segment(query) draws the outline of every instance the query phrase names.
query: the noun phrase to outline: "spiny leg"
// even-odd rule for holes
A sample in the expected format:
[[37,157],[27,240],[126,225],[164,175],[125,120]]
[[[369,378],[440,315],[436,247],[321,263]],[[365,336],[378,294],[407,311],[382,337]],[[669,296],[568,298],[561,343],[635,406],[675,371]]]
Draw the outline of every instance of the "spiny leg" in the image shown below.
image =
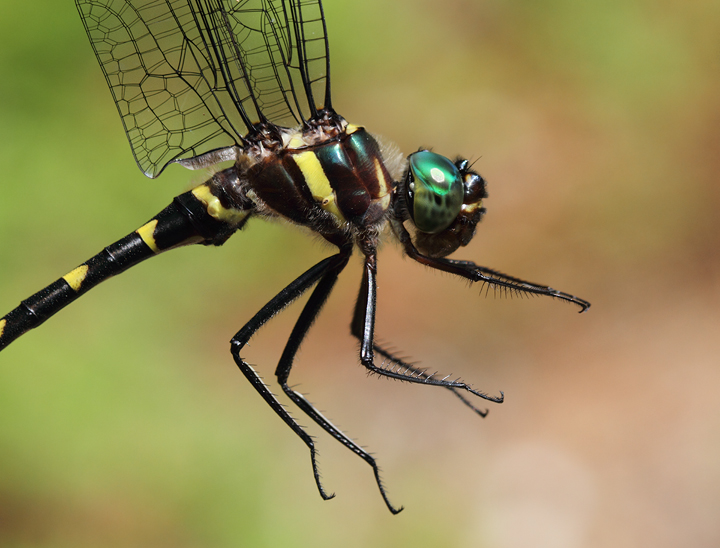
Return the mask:
[[341,270],[346,266],[349,257],[345,257],[325,273],[315,288],[298,319],[288,340],[276,370],[276,375],[279,383],[285,393],[299,408],[325,431],[361,458],[371,466],[380,492],[389,510],[395,515],[404,509],[394,507],[389,500],[381,479],[379,470],[376,460],[319,412],[304,396],[290,387],[288,381],[294,359],[301,344],[325,303],[331,292]]
[[[502,403],[503,399],[502,391],[500,397],[493,397],[476,390],[458,380],[450,381],[446,378],[437,378],[436,374],[429,374],[425,371],[405,361],[374,343],[374,320],[376,305],[376,258],[373,254],[366,257],[365,268],[351,328],[351,333],[361,341],[361,360],[364,366],[374,373],[388,377],[410,382],[446,387],[453,392],[462,401],[481,416],[485,416],[488,411],[482,411],[473,406],[459,391],[464,390],[494,403]],[[400,367],[388,369],[374,365],[373,350]]]
[[[467,405],[481,416],[485,416],[488,411],[482,411],[473,406],[459,391],[466,391],[484,399],[496,403],[502,403],[503,399],[502,392],[499,398],[490,396],[474,389],[468,385],[458,380],[450,380],[446,377],[440,378],[414,366],[395,356],[374,343],[374,332],[376,301],[376,282],[377,264],[376,252],[366,253],[363,276],[351,326],[351,333],[361,341],[360,359],[363,365],[371,372],[387,377],[415,383],[444,387],[449,389]],[[375,365],[374,360],[374,350],[400,367],[389,369]]]
[[[373,345],[373,350],[382,356],[394,366],[391,370],[384,367],[379,367],[384,371],[388,371],[405,375],[412,378],[402,378],[402,380],[427,384],[427,379],[436,378],[438,373],[428,374],[426,368],[420,368],[413,364],[406,361],[374,342]],[[456,386],[443,386],[449,390],[467,406],[474,412],[484,418],[488,413],[488,409],[479,409],[459,391],[463,388]],[[496,403],[502,403],[504,400],[504,395],[501,390],[500,397],[495,397],[483,396],[483,398]],[[357,332],[353,329],[352,334],[360,340],[363,334]]]
[[327,272],[337,268],[338,264],[346,264],[352,248],[341,249],[339,254],[334,255],[319,262],[293,281],[265,305],[231,340],[231,352],[239,368],[251,384],[265,401],[275,412],[303,441],[310,450],[312,468],[317,487],[323,499],[328,500],[334,497],[334,494],[328,495],[323,488],[320,478],[316,455],[316,450],[312,439],[289,413],[271,392],[254,368],[240,357],[240,352],[254,334],[269,320],[299,297],[322,278]]
[[480,266],[470,261],[455,260],[451,259],[429,257],[420,253],[412,242],[411,236],[399,220],[393,220],[392,225],[394,231],[404,248],[407,255],[414,260],[426,266],[465,278],[473,282],[482,282],[491,287],[520,294],[542,295],[560,299],[578,305],[581,313],[586,311],[590,306],[589,302],[573,295],[546,286],[540,285],[507,275],[486,267]]

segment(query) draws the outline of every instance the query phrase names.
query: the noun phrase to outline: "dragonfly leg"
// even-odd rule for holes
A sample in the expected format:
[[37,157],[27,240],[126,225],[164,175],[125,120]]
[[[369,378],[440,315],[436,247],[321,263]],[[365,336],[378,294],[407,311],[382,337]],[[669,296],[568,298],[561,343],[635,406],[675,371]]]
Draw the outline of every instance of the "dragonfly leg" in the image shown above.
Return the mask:
[[326,258],[312,267],[288,285],[261,309],[231,340],[231,353],[241,371],[260,395],[273,410],[303,441],[310,450],[312,467],[315,480],[322,498],[326,500],[333,498],[335,494],[327,494],[322,486],[318,467],[314,442],[310,435],[304,430],[277,399],[255,369],[240,356],[240,352],[254,334],[269,320],[299,297],[306,291],[325,276],[328,271],[334,271],[338,264],[346,265],[351,249]]
[[288,384],[289,376],[296,353],[331,292],[340,272],[348,262],[349,254],[343,257],[341,252],[336,265],[328,268],[307,302],[295,325],[279,362],[276,372],[277,379],[284,392],[300,409],[326,432],[369,464],[372,468],[380,492],[389,510],[395,515],[403,509],[394,507],[389,500],[381,479],[379,468],[375,459],[318,411],[302,394],[292,389]]
[[[438,373],[428,373],[427,368],[421,367],[409,362],[376,342],[373,342],[373,351],[384,358],[384,364],[378,367],[383,371],[387,371],[400,374],[408,378],[400,378],[402,380],[427,384],[429,380],[437,380]],[[461,391],[464,387],[456,386],[443,386],[454,394],[461,402],[483,418],[488,415],[488,409],[481,409],[475,406]],[[490,400],[496,403],[502,403],[503,399],[502,390],[500,398],[494,398]],[[361,340],[363,334],[353,331],[353,335]],[[377,373],[387,376],[383,373]]]
[[[483,399],[496,403],[502,403],[503,399],[502,391],[499,397],[490,396],[473,388],[460,380],[451,380],[447,377],[440,377],[437,373],[429,374],[423,369],[416,367],[374,343],[374,332],[377,284],[376,280],[377,268],[376,253],[366,253],[363,276],[351,326],[351,333],[361,341],[360,357],[361,362],[370,372],[387,377],[409,382],[428,385],[441,386],[450,390],[462,401],[481,416],[485,416],[488,412],[476,408],[461,392],[465,391]],[[376,365],[374,361],[374,351],[378,353],[391,363],[388,367]]]
[[542,295],[570,302],[580,307],[579,313],[585,312],[590,306],[589,302],[573,295],[545,286],[532,283],[497,271],[489,268],[477,265],[470,261],[466,261],[429,257],[420,253],[415,246],[409,233],[398,219],[391,222],[393,229],[408,256],[419,263],[431,268],[459,276],[474,282],[481,282],[494,290],[510,294],[525,295]]

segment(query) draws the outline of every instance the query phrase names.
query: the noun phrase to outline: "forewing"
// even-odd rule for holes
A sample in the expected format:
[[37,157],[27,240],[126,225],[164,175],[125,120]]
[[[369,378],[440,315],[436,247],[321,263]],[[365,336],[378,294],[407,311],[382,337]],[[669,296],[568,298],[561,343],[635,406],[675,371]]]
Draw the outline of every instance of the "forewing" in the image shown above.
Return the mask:
[[293,125],[315,114],[314,90],[325,99],[328,95],[327,43],[320,1],[247,0],[76,0],[77,7],[116,104],[138,165],[150,178],[159,175],[167,164],[177,159],[193,157],[212,150],[243,144],[243,136],[258,122],[270,122],[280,125]]
[[258,107],[267,121],[279,125],[293,125],[314,116],[320,108],[329,107],[329,62],[327,38],[324,17],[320,0],[247,0],[241,1],[225,0],[230,30],[238,47],[236,58],[247,73],[247,79],[251,84]]

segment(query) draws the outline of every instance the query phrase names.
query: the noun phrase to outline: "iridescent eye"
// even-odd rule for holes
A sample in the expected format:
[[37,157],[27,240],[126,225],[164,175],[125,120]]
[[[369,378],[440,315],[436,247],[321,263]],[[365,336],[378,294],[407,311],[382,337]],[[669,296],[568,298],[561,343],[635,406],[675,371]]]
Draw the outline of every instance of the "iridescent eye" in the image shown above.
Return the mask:
[[432,234],[440,232],[449,227],[460,212],[464,195],[464,188],[461,176],[457,168],[450,160],[445,157],[430,151],[420,151],[409,156],[409,165],[406,182],[406,197],[410,215],[418,230]]

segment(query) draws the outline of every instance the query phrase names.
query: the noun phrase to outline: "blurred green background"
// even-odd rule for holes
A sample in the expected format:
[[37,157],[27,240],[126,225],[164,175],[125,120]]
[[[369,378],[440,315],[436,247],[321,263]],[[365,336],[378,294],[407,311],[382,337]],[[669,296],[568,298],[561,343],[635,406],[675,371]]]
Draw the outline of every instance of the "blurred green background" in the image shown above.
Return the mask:
[[[359,258],[354,258],[303,348],[291,378],[331,419],[377,456],[391,499],[406,510],[393,518],[382,503],[369,467],[315,427],[325,486],[338,497],[324,503],[315,489],[306,448],[270,410],[239,373],[229,353],[229,338],[285,284],[331,251],[314,238],[285,224],[256,221],[219,249],[189,248],[158,257],[101,286],[0,354],[0,545],[4,547],[448,547],[717,546],[720,542],[720,336],[720,3],[709,1],[393,1],[325,2],[332,50],[335,107],[349,120],[395,141],[406,152],[428,145],[441,153],[470,157],[489,182],[488,212],[473,243],[455,255],[582,296],[594,304],[587,315],[548,299],[497,298],[403,259],[397,245],[387,243],[380,253],[378,336],[427,367],[460,376],[492,394],[504,390],[507,400],[482,421],[445,391],[371,378],[358,364],[357,345],[347,332],[360,275]],[[136,167],[112,101],[72,2],[1,2],[0,8],[0,309],[2,313],[148,219],[202,176],[173,166],[156,181],[146,180]],[[244,354],[269,379],[301,305],[297,304],[264,328]]]

